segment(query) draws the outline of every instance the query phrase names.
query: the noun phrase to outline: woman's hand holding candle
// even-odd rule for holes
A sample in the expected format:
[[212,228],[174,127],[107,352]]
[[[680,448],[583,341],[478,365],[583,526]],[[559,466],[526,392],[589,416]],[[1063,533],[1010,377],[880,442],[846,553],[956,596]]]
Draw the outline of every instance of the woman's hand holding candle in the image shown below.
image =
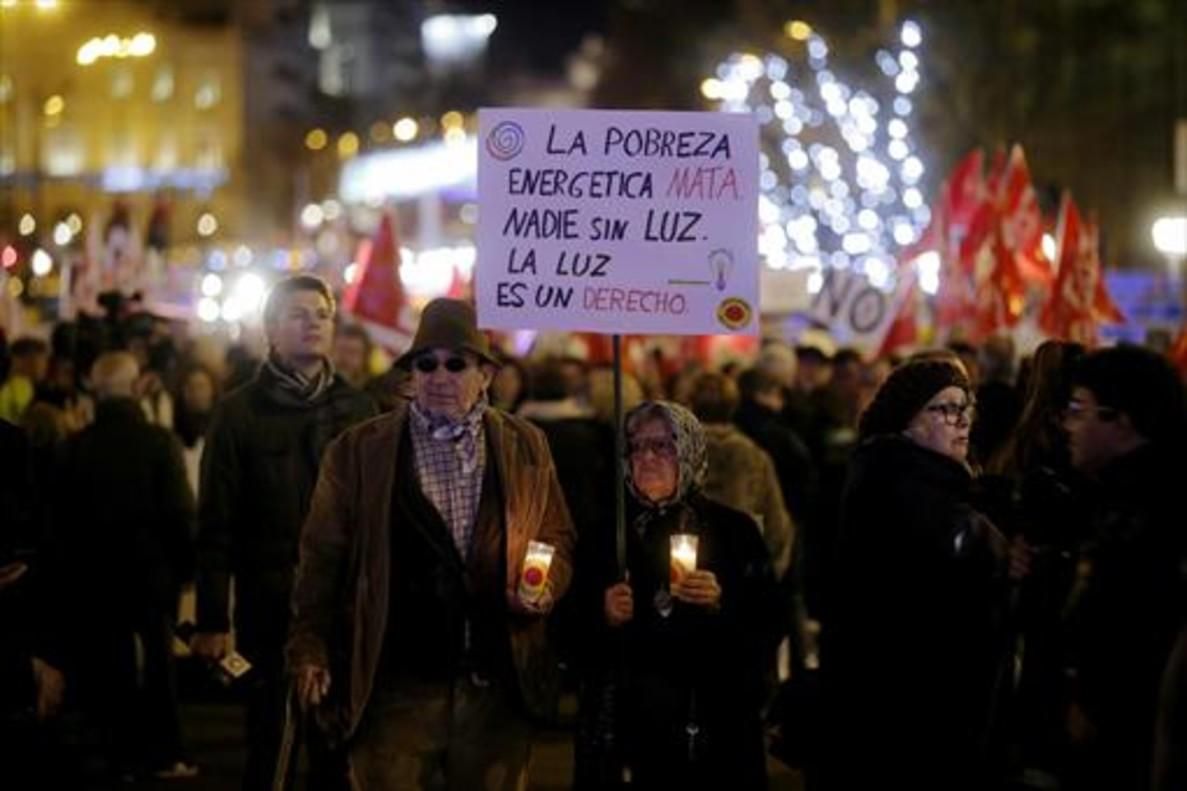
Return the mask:
[[722,591],[715,576],[711,571],[703,570],[694,570],[683,577],[681,581],[671,585],[671,595],[676,599],[685,603],[706,607],[715,608],[720,605]]

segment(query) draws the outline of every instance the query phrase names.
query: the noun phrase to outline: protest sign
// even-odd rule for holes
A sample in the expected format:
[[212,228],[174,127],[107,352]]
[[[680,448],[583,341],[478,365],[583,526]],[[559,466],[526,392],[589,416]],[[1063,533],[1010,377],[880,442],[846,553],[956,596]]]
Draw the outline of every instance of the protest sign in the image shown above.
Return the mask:
[[566,330],[605,333],[708,334],[755,333],[758,326],[757,194],[759,170],[756,123],[748,114],[567,110],[481,109],[480,115],[478,258],[475,279],[479,324],[485,328]]
[[877,353],[906,296],[914,285],[914,277],[909,273],[902,273],[894,291],[886,291],[876,287],[862,274],[849,270],[827,268],[823,271],[821,288],[812,298],[808,314],[814,321],[826,326],[834,339],[842,345],[855,347],[870,355]]

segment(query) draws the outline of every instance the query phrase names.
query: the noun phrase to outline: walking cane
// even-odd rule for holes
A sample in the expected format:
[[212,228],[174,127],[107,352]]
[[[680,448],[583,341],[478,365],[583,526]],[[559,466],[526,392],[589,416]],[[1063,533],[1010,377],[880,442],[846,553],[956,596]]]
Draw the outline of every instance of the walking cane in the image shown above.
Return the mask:
[[302,713],[297,696],[296,682],[289,683],[286,696],[280,745],[272,787],[273,791],[286,791],[290,786],[290,777],[298,747],[298,731]]

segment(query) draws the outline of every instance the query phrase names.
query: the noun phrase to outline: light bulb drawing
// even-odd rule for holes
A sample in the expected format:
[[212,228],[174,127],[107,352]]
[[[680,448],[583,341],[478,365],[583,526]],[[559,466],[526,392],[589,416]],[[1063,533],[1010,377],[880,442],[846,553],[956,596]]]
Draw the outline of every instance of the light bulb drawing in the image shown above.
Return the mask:
[[725,291],[729,277],[734,269],[734,261],[732,253],[724,249],[715,249],[709,253],[709,267],[714,286],[720,291]]

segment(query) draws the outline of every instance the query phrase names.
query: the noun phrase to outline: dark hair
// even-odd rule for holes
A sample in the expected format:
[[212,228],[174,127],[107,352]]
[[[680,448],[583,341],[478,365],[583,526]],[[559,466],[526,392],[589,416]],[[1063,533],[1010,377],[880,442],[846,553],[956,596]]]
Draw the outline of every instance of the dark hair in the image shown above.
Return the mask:
[[1070,396],[1072,369],[1085,352],[1081,344],[1052,340],[1039,345],[1028,365],[1024,394],[1024,406],[1017,424],[1001,448],[990,460],[987,466],[992,472],[1020,476],[1040,464],[1066,463],[1066,438],[1061,425],[1062,415]]
[[803,345],[797,345],[794,350],[797,361],[806,361],[810,360],[823,365],[831,362],[830,357],[821,350],[815,346]]
[[564,369],[564,361],[556,358],[551,358],[541,361],[529,370],[531,395],[534,400],[543,401],[559,401],[568,398],[571,394],[569,390],[569,380]]
[[781,384],[776,378],[766,371],[755,366],[744,371],[738,376],[737,385],[742,399],[753,400],[756,396],[774,391],[781,390]]
[[976,357],[978,353],[977,348],[972,344],[966,341],[952,341],[947,344],[947,349],[952,352],[963,357],[966,355]]
[[864,365],[864,359],[860,351],[852,347],[843,347],[837,350],[832,359],[832,363],[835,368],[852,363],[856,363],[860,365]]
[[704,423],[725,423],[731,420],[739,402],[739,391],[737,385],[725,374],[708,372],[700,374],[692,383],[692,391],[689,406],[696,417]]
[[1079,361],[1072,374],[1072,387],[1082,387],[1092,392],[1100,404],[1127,415],[1137,433],[1148,440],[1171,441],[1178,439],[1184,423],[1185,411],[1183,386],[1177,373],[1165,358],[1147,349],[1128,344],[1092,352]]
[[10,356],[14,359],[25,358],[40,355],[48,355],[50,350],[49,345],[44,341],[38,338],[26,336],[17,339],[12,343],[9,349]]
[[[336,330],[336,335],[339,339],[346,338],[353,338],[362,341],[364,349],[364,359],[369,360],[373,345],[371,338],[365,327],[359,324],[353,323],[344,323]],[[331,308],[334,304],[331,300]]]
[[288,277],[277,283],[268,295],[263,312],[265,327],[277,319],[281,310],[290,296],[301,291],[310,291],[320,294],[325,298],[332,314],[336,309],[336,304],[331,288],[325,280],[315,275],[307,274],[301,274]]
[[205,434],[209,420],[209,414],[195,414],[186,402],[184,390],[190,378],[195,375],[205,375],[212,385],[212,405],[219,403],[221,387],[218,379],[210,368],[200,363],[190,362],[183,370],[177,381],[174,397],[175,408],[174,431],[181,439],[185,447],[193,447],[197,440]]

